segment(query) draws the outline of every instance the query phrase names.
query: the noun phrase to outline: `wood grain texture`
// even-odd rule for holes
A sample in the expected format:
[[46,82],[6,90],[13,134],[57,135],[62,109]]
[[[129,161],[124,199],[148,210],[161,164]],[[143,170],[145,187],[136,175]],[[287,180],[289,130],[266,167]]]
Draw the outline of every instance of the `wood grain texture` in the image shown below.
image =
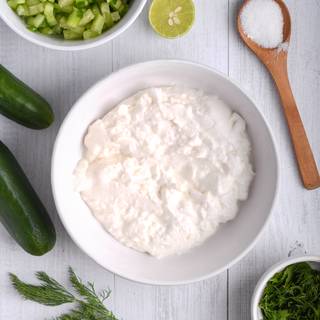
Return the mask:
[[[289,254],[320,253],[320,191],[307,192],[301,187],[295,164],[287,129],[281,109],[279,99],[272,81],[265,69],[239,39],[235,27],[235,16],[240,0],[196,0],[197,21],[190,34],[178,40],[165,40],[153,33],[147,22],[147,8],[131,28],[109,44],[82,52],[68,53],[48,50],[36,46],[19,37],[0,20],[0,62],[44,96],[52,103],[56,116],[55,126],[39,133],[24,128],[0,117],[0,137],[13,151],[48,208],[57,228],[58,241],[54,250],[44,257],[36,258],[25,254],[9,237],[0,225],[0,320],[42,320],[60,312],[61,308],[46,308],[20,299],[9,285],[7,273],[11,271],[30,281],[35,270],[44,270],[65,282],[67,265],[72,265],[82,278],[96,281],[98,288],[110,286],[113,293],[108,305],[124,320],[248,320],[250,297],[257,280],[267,267]],[[137,284],[118,277],[99,267],[75,246],[64,230],[56,214],[50,187],[50,160],[53,142],[62,120],[72,105],[81,94],[94,83],[111,72],[130,64],[147,60],[165,58],[187,59],[207,64],[231,76],[254,98],[259,108],[264,114],[273,131],[280,157],[281,183],[279,198],[271,220],[254,250],[230,270],[214,278],[191,285],[172,287],[156,287]],[[320,91],[320,40],[318,36],[320,8],[318,0],[287,0],[293,22],[292,39],[289,54],[289,77],[316,159],[320,160],[319,109]]]
[[[278,200],[273,212],[271,220],[254,249],[239,263],[229,271],[229,320],[250,319],[250,299],[256,283],[264,271],[274,263],[286,257],[290,254],[320,253],[320,234],[315,230],[319,227],[320,219],[319,213],[320,199],[319,190],[308,191],[303,188],[300,182],[285,120],[281,108],[279,97],[270,75],[250,50],[239,39],[236,32],[235,18],[241,1],[230,0],[230,32],[229,75],[242,83],[242,85],[254,99],[270,125],[275,139],[280,161],[280,187]],[[286,0],[292,19],[292,37],[289,52],[289,76],[292,86],[315,156],[319,163],[320,157],[319,138],[316,133],[320,115],[318,104],[320,93],[315,86],[319,84],[320,76],[319,72],[320,60],[316,54],[320,49],[320,40],[317,36],[320,24],[318,18],[320,7],[315,0],[307,1]]]
[[[195,25],[189,34],[179,40],[165,40],[154,33],[148,24],[147,11],[149,4],[140,18],[129,31],[122,35],[113,42],[113,49],[114,69],[116,70],[130,64],[153,59],[185,59],[207,64],[223,72],[227,73],[228,61],[227,51],[228,47],[228,1],[208,1],[198,0],[196,5],[197,9],[197,16]],[[116,309],[123,319],[188,320],[196,319],[201,320],[219,319],[224,320],[227,316],[227,285],[226,272],[217,278],[208,280],[203,283],[178,287],[154,287],[131,283],[116,276],[116,290],[115,294],[116,304]],[[134,45],[131,39],[134,35],[139,45]],[[131,48],[125,51],[129,43],[133,44]],[[211,14],[203,14],[206,12]]]
[[[79,275],[85,279],[94,280],[100,288],[109,286],[113,291],[114,287],[114,275],[102,269],[79,250],[66,233],[58,219],[52,197],[50,183],[50,164],[52,148],[55,137],[62,120],[72,105],[84,91],[101,78],[112,71],[112,49],[107,46],[84,52],[74,53],[64,53],[44,49],[29,43],[15,34],[1,21],[0,26],[0,62],[20,78],[45,97],[52,104],[56,117],[55,124],[48,129],[40,132],[27,129],[1,117],[0,122],[0,138],[13,152],[48,209],[56,226],[58,240],[54,250],[43,257],[33,257],[24,253],[8,235],[1,225],[0,228],[0,319],[16,320],[33,319],[44,319],[57,314],[66,308],[45,308],[29,302],[25,302],[14,292],[9,283],[7,273],[13,271],[25,279],[31,280],[34,271],[43,270],[60,280],[66,281],[67,269],[69,265],[73,266]],[[108,302],[113,307],[113,296]]]

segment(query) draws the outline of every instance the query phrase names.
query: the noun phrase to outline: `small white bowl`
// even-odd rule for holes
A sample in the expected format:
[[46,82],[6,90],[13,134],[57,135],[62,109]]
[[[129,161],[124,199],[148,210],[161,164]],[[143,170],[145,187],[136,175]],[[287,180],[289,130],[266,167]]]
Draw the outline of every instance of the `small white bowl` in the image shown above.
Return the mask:
[[69,51],[83,50],[95,47],[103,44],[113,39],[119,35],[132,25],[141,12],[146,3],[147,0],[131,0],[133,1],[126,15],[114,27],[95,38],[87,40],[64,40],[64,39],[47,36],[28,30],[25,24],[22,20],[8,5],[6,0],[0,0],[0,17],[11,29],[24,38],[38,45],[56,50]]
[[320,256],[302,256],[300,257],[294,257],[283,260],[269,268],[263,275],[258,282],[254,291],[251,302],[251,320],[263,320],[263,316],[259,307],[259,303],[262,297],[263,293],[268,281],[277,273],[281,271],[287,267],[287,266],[301,262],[309,262],[314,269],[320,270]]
[[[169,285],[187,283],[207,278],[225,270],[241,258],[252,248],[270,216],[278,186],[278,164],[274,143],[267,124],[251,99],[234,83],[223,75],[205,66],[189,62],[164,60],[147,62],[131,66],[112,74],[95,85],[77,101],[63,122],[55,142],[52,161],[52,187],[57,210],[66,229],[78,246],[99,264],[123,277],[143,283]],[[145,88],[169,85],[177,85],[200,89],[210,94],[215,94],[228,104],[247,121],[248,130],[253,149],[253,162],[256,173],[250,192],[249,199],[241,204],[239,213],[235,219],[221,226],[217,233],[202,245],[182,255],[159,260],[149,255],[137,252],[122,245],[108,234],[97,221],[79,195],[74,191],[72,175],[75,167],[82,155],[83,138],[90,123],[102,116],[124,99]]]

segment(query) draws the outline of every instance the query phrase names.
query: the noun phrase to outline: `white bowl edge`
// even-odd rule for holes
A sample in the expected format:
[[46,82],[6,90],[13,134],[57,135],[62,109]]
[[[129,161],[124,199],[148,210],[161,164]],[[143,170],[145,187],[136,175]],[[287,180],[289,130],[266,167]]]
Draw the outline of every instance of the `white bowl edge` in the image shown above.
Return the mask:
[[[271,139],[276,159],[276,170],[277,174],[276,187],[274,192],[274,196],[270,211],[266,219],[264,224],[251,243],[237,256],[225,266],[213,272],[200,277],[195,278],[184,281],[151,281],[147,279],[134,279],[120,273],[116,270],[107,269],[110,271],[118,275],[123,278],[140,283],[152,285],[178,285],[191,283],[207,279],[220,273],[231,267],[239,261],[254,247],[269,221],[276,202],[278,197],[279,183],[279,159],[276,150],[275,140],[269,125],[263,113],[257,108],[256,109],[259,114],[264,121]],[[144,62],[132,65],[119,70],[111,74],[94,85],[84,94],[76,102],[73,107],[76,107],[79,101],[85,97],[88,93],[95,90],[105,79],[116,75],[121,72],[124,72],[132,68],[136,68],[140,66],[148,66],[148,64],[178,63],[187,64],[202,68],[217,74],[233,84],[236,87],[245,95],[247,99],[251,101],[253,105],[257,105],[253,100],[241,87],[237,82],[231,79],[224,74],[208,66],[194,62],[182,60],[152,60],[154,61]],[[52,164],[53,164],[57,146],[60,136],[61,129],[63,128],[68,118],[72,116],[72,108],[65,118],[61,126],[54,145],[52,156]],[[83,250],[77,239],[73,238],[69,231],[69,228],[66,224],[63,217],[59,211],[59,204],[55,201],[58,213],[63,224],[72,239],[77,245],[81,249],[94,260],[99,264],[96,260]],[[52,165],[51,180],[53,181],[54,171],[54,165]],[[56,194],[53,184],[52,187],[54,199],[56,200]]]

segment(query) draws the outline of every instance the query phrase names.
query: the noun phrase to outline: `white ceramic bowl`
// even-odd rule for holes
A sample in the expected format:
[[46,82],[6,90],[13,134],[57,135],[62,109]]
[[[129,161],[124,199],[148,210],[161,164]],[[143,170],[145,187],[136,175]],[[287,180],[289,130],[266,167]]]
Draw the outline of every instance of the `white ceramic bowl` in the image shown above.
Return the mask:
[[128,12],[120,21],[120,22],[108,31],[96,38],[87,40],[75,40],[71,41],[47,36],[27,30],[26,26],[22,20],[8,5],[6,0],[0,0],[0,16],[9,27],[18,34],[28,40],[38,45],[49,48],[58,50],[69,51],[81,50],[95,47],[103,44],[111,40],[119,35],[127,29],[136,19],[141,12],[146,3],[147,0],[133,0]]
[[[147,62],[131,66],[121,70],[100,81],[79,99],[68,114],[61,127],[54,147],[52,163],[52,187],[57,210],[64,225],[70,235],[80,248],[98,263],[107,269],[129,279],[150,284],[176,284],[187,283],[207,278],[225,270],[241,258],[251,249],[269,218],[277,191],[278,179],[278,165],[274,143],[267,124],[253,102],[238,86],[223,75],[207,67],[189,62],[164,60]],[[249,199],[242,203],[238,216],[232,221],[221,226],[218,232],[201,246],[197,247],[182,255],[159,260],[149,255],[137,252],[126,247],[115,240],[100,226],[78,194],[73,190],[72,173],[82,154],[82,143],[89,124],[103,115],[121,101],[145,87],[179,85],[201,89],[210,94],[216,94],[246,119],[253,148],[253,161],[256,174],[251,187]]]
[[320,256],[303,256],[297,257],[288,258],[274,265],[267,270],[260,279],[257,284],[252,297],[251,304],[251,320],[263,320],[263,316],[259,307],[259,303],[262,297],[262,295],[267,283],[274,275],[276,273],[281,271],[289,265],[301,262],[307,262],[315,269],[320,270]]

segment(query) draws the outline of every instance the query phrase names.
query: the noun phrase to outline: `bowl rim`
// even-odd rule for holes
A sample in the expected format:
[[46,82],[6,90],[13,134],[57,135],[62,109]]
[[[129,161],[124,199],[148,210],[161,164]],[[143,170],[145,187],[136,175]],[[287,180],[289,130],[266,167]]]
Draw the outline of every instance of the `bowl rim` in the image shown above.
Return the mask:
[[[54,201],[58,214],[63,225],[69,235],[74,242],[82,251],[99,265],[110,272],[111,272],[124,279],[132,281],[140,284],[168,286],[189,284],[200,281],[205,280],[217,275],[233,266],[251,251],[256,244],[266,227],[272,215],[273,210],[277,201],[279,192],[279,158],[273,134],[269,125],[263,113],[256,107],[257,105],[253,99],[246,93],[237,82],[221,72],[207,65],[196,62],[180,59],[162,59],[158,60],[152,60],[130,65],[111,73],[89,88],[84,94],[79,97],[70,109],[62,122],[55,140],[51,160],[51,185]],[[186,280],[172,281],[159,281],[140,278],[140,279],[131,278],[114,270],[108,269],[103,266],[84,250],[75,238],[69,232],[70,227],[66,224],[62,213],[60,213],[59,204],[56,200],[57,199],[55,187],[53,182],[55,174],[55,160],[57,149],[61,135],[62,130],[80,101],[101,85],[101,83],[121,72],[125,72],[131,69],[138,68],[146,68],[153,65],[161,65],[164,64],[176,64],[189,65],[206,70],[216,74],[229,82],[242,92],[242,93],[255,107],[258,113],[261,117],[266,126],[268,132],[270,136],[276,162],[276,183],[273,200],[268,214],[263,225],[251,243],[239,254],[235,257],[226,265],[214,271],[201,276]]]
[[267,283],[275,274],[275,273],[279,272],[288,266],[294,264],[302,262],[320,262],[320,255],[306,255],[302,256],[299,256],[286,258],[281,260],[277,263],[268,268],[265,272],[260,278],[257,283],[251,298],[251,320],[260,320],[257,315],[258,305],[261,298],[263,292]]
[[[55,50],[62,51],[79,51],[97,47],[110,41],[118,36],[129,28],[136,20],[142,11],[146,4],[148,0],[141,0],[137,7],[132,13],[128,19],[128,21],[117,29],[113,31],[110,29],[112,32],[107,36],[103,37],[103,33],[98,37],[87,43],[85,40],[78,41],[78,44],[71,46],[64,45],[62,41],[61,44],[48,43],[45,41],[39,40],[31,36],[32,32],[25,27],[23,30],[15,26],[16,25],[10,21],[12,20],[0,11],[0,18],[16,33],[25,39],[39,46]],[[1,1],[7,1],[3,0]]]

